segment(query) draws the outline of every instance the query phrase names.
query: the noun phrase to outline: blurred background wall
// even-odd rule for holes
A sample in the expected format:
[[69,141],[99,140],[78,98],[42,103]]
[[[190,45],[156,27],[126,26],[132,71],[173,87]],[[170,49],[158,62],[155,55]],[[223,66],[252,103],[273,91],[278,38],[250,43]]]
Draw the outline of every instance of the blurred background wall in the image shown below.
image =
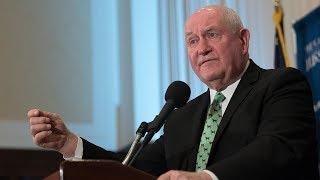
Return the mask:
[[[198,8],[211,4],[223,4],[236,10],[242,18],[245,26],[251,31],[250,56],[259,65],[265,68],[273,68],[274,53],[273,48],[274,26],[272,20],[272,15],[274,8],[274,0],[150,0],[110,0],[106,1],[94,0],[0,0],[0,148],[35,148],[29,133],[29,127],[26,114],[29,109],[36,108],[60,113],[64,118],[69,128],[77,134],[106,148],[113,150],[124,146],[129,142],[140,122],[145,121],[151,121],[161,108],[164,102],[163,97],[167,87],[173,80],[184,80],[192,87],[192,98],[207,90],[189,68],[183,37],[184,22],[188,16]],[[285,35],[290,59],[295,68],[295,35],[291,25],[311,10],[320,5],[320,0],[282,0],[285,15],[284,20]]]

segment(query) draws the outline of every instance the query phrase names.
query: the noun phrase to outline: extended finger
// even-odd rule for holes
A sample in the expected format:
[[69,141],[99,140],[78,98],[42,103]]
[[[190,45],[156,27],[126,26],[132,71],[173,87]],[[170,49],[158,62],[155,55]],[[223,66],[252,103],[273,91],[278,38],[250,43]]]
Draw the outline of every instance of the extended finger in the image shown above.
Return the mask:
[[32,135],[33,136],[34,136],[42,131],[47,131],[51,130],[51,126],[52,128],[51,124],[34,124],[36,125],[31,125],[30,127],[30,131]]
[[50,123],[50,119],[46,117],[31,117],[29,120],[31,125],[40,124],[49,124]]

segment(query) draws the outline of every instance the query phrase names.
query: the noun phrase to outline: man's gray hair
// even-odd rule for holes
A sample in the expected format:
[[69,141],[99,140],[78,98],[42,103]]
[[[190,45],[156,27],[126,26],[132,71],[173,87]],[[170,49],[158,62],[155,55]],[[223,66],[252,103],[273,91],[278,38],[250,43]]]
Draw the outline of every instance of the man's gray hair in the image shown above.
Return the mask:
[[202,10],[219,9],[222,13],[222,15],[221,16],[226,24],[226,25],[230,26],[231,29],[234,33],[238,31],[243,28],[243,24],[241,20],[241,19],[236,11],[232,9],[222,5],[211,5],[207,6],[200,9]]

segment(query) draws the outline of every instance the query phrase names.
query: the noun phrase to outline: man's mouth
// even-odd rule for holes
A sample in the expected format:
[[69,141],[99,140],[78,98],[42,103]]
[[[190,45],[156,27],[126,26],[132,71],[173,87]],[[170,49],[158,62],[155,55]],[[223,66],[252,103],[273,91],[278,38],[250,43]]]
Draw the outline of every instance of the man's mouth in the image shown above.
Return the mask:
[[207,58],[203,58],[201,59],[199,64],[200,66],[208,62],[212,61],[216,61],[217,59],[218,58],[209,57]]

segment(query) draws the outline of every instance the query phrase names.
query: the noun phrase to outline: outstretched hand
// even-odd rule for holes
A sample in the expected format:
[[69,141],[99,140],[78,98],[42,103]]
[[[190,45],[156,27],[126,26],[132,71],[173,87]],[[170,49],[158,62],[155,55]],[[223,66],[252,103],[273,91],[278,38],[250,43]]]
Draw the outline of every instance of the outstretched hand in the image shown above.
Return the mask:
[[60,114],[43,111],[36,109],[32,109],[27,114],[29,119],[30,127],[30,132],[32,136],[34,143],[39,146],[44,148],[58,151],[64,155],[64,157],[70,157],[74,156],[75,151],[77,143],[77,136],[68,130],[61,117]]

